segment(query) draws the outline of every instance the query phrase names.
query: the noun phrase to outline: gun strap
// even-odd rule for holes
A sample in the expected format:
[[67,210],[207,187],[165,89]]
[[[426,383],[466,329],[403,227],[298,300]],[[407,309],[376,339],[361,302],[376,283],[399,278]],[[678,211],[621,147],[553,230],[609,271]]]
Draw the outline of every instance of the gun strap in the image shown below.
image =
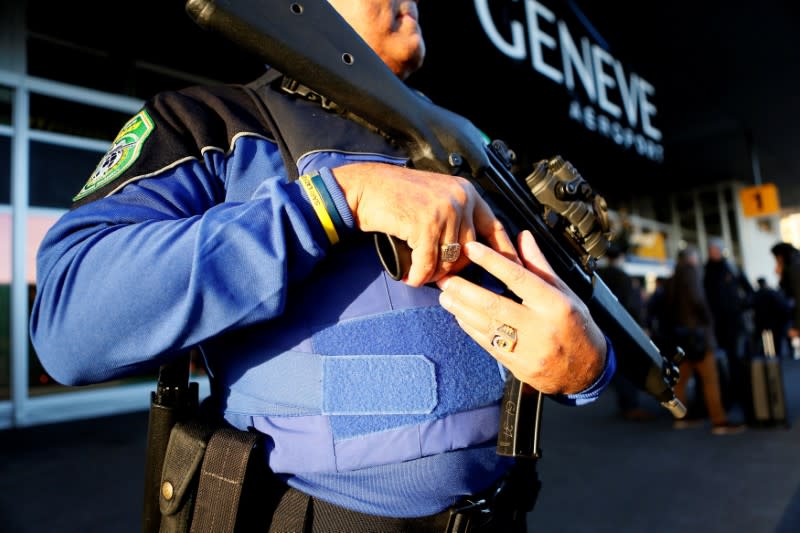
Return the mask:
[[234,428],[223,427],[216,430],[209,440],[201,468],[190,532],[232,532],[235,526],[240,499],[250,457],[258,438],[257,433],[241,431]]
[[298,179],[299,175],[295,159],[292,154],[282,132],[277,126],[276,122],[269,109],[265,98],[259,93],[265,89],[262,88],[271,84],[282,77],[281,72],[271,68],[263,76],[243,86],[246,93],[252,100],[261,117],[269,127],[279,148],[286,172],[289,181],[294,181]]
[[318,104],[323,110],[337,114],[356,123],[372,132],[380,135],[391,144],[397,144],[397,141],[391,135],[357,115],[342,107],[325,96],[318,93],[297,81],[284,75],[281,79],[280,86],[280,90],[292,96],[299,97]]
[[254,102],[259,113],[271,130],[280,149],[282,158],[290,181],[298,179],[298,172],[296,166],[296,159],[289,147],[290,143],[278,127],[271,111],[268,99],[264,97],[265,87],[270,86],[276,90],[294,98],[304,99],[317,105],[326,112],[338,115],[384,138],[390,145],[397,146],[397,141],[392,136],[360,117],[348,111],[326,97],[271,67],[263,76],[243,86],[248,95]]

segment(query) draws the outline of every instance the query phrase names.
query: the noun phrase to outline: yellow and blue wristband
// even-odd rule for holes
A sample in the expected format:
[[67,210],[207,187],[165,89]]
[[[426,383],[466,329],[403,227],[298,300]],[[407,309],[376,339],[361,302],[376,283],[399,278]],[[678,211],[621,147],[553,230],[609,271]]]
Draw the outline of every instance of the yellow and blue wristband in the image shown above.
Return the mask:
[[334,200],[331,195],[320,172],[314,172],[299,177],[299,181],[331,245],[338,243],[342,235],[347,232],[348,228],[342,218]]

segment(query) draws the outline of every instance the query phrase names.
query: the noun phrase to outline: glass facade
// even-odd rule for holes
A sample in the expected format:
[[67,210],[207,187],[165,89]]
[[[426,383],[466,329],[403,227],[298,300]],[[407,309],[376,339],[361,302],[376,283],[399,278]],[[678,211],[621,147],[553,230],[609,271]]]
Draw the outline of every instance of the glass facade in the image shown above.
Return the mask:
[[30,130],[59,133],[84,138],[110,141],[115,138],[117,133],[133,113],[121,112],[87,105],[54,97],[33,93],[30,97]]
[[[10,293],[11,273],[11,210],[10,205],[11,185],[11,137],[0,134],[0,401],[10,399],[11,353],[11,337],[10,333],[11,315]],[[10,105],[11,93],[7,89],[0,87],[0,123],[8,123],[10,119]]]
[[0,400],[8,400],[10,396],[11,354],[11,337],[10,333],[11,315],[10,293],[11,271],[11,220],[10,211],[6,206],[2,206],[0,212]]
[[[224,39],[201,29],[187,15],[181,4],[165,5],[148,2],[137,4],[137,9],[126,11],[124,16],[107,19],[109,4],[100,0],[82,0],[79,8],[69,3],[47,2],[28,0],[26,50],[29,75],[53,80],[110,93],[145,99],[160,91],[177,89],[206,80],[229,82],[248,82],[263,72],[263,63]],[[168,46],[162,36],[170,35]],[[95,20],[105,20],[101,25]]]
[[7,206],[10,204],[11,187],[11,166],[10,155],[11,137],[0,135],[0,206]]
[[0,86],[0,125],[11,125],[11,105],[12,91],[7,87]]
[[30,188],[29,193],[30,206],[58,208],[64,209],[69,208],[72,199],[86,182],[103,154],[94,151],[54,145],[33,140],[30,144],[29,177]]

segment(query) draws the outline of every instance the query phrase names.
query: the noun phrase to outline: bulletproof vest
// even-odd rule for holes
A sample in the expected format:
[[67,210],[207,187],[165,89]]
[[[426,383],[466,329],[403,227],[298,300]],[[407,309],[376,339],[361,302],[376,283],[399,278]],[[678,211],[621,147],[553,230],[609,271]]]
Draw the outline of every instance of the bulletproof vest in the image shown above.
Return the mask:
[[[467,448],[496,438],[505,370],[461,329],[453,317],[438,304],[439,291],[435,286],[411,287],[387,277],[370,239],[358,234],[332,247],[314,272],[298,286],[290,287],[284,312],[279,318],[208,342],[209,366],[226,404],[226,419],[238,428],[254,427],[270,436],[269,465],[275,472],[304,473],[342,472],[403,461]],[[390,160],[403,165],[406,155],[384,135],[322,107],[319,102],[281,92],[274,72],[250,85],[264,104],[263,110],[286,159],[296,162],[301,175],[314,154],[341,154],[348,162],[363,160]]]

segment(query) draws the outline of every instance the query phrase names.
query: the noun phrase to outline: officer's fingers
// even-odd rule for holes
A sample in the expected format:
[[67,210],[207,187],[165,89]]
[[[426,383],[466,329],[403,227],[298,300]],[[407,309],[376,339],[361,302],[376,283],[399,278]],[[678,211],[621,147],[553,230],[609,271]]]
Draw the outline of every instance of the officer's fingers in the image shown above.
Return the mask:
[[512,241],[503,225],[483,198],[476,196],[475,205],[475,212],[473,218],[475,222],[475,230],[486,242],[489,246],[511,260],[519,262],[519,257]]
[[437,238],[424,238],[415,243],[408,242],[412,249],[411,258],[411,265],[407,277],[404,281],[409,285],[415,287],[419,287],[430,281],[437,272],[440,252]]
[[473,327],[469,324],[457,319],[460,327],[466,333],[515,376],[527,383],[535,386],[536,390],[541,390],[533,370],[538,362],[534,359],[526,357],[521,357],[517,350],[512,351],[508,351],[495,347],[492,343],[493,335],[487,333],[485,329],[477,328]]
[[480,243],[474,241],[464,244],[463,251],[468,259],[483,268],[502,282],[513,292],[524,300],[537,301],[547,293],[553,292],[553,288],[549,281],[540,278],[535,270],[531,272],[520,264],[509,259]]
[[509,298],[497,294],[469,281],[457,276],[453,276],[437,283],[442,289],[439,300],[441,305],[459,319],[477,329],[481,329],[485,332],[490,330],[497,321],[506,322],[522,322],[526,320],[524,307]]
[[547,281],[560,292],[565,294],[569,298],[577,300],[578,298],[572,289],[555,272],[550,264],[544,256],[535,239],[529,230],[525,230],[518,235],[518,246],[525,265],[527,269],[535,273],[541,278]]
[[[549,382],[543,380],[539,374],[544,369],[536,370],[541,367],[542,360],[524,347],[526,335],[539,336],[532,330],[519,332],[522,337],[519,346],[503,349],[499,343],[496,347],[494,342],[499,333],[498,328],[513,324],[521,325],[527,323],[524,317],[513,313],[492,318],[481,313],[467,312],[467,308],[459,308],[454,315],[461,329],[501,364],[517,377],[541,390],[540,386],[545,386],[547,391],[556,390]],[[544,342],[540,341],[536,345],[541,349],[547,348]],[[449,304],[445,298],[445,303]]]
[[460,211],[456,206],[445,222],[444,229],[439,239],[439,244],[438,269],[435,275],[440,276],[457,271],[467,263],[460,250],[461,243],[466,242],[463,237],[465,230],[465,224],[460,215]]
[[[468,324],[474,328],[478,328],[482,325],[486,325],[493,313],[497,312],[498,302],[490,298],[485,294],[490,292],[460,277],[455,276],[449,278],[443,283],[438,284],[443,289],[438,300],[443,308],[455,316],[460,323]],[[486,298],[486,303],[475,305],[482,297]]]
[[[476,239],[476,235],[474,227],[470,219],[464,218],[462,221],[458,239],[455,241],[462,244]],[[469,264],[469,260],[463,253],[459,252],[459,257],[455,262],[447,264],[445,269],[447,274],[457,273]]]
[[529,230],[523,230],[518,236],[518,245],[520,254],[525,265],[530,270],[548,274],[555,277],[556,275],[550,264],[544,256],[535,239]]

